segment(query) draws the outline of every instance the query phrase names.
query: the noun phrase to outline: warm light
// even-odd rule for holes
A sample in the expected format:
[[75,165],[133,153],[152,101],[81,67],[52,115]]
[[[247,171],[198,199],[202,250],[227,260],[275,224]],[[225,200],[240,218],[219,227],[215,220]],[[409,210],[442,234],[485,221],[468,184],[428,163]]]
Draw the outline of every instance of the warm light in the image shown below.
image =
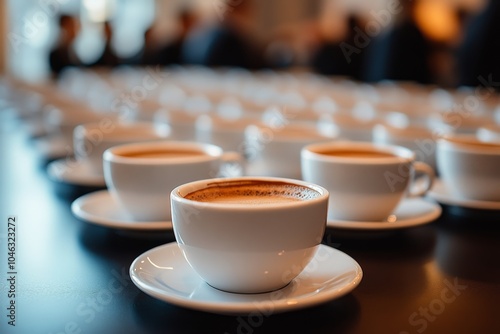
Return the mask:
[[113,13],[115,6],[115,0],[83,0],[83,7],[87,14],[90,21],[97,22],[103,22],[109,20]]
[[148,262],[150,262],[150,264],[159,269],[173,270],[175,268],[168,266],[170,267],[166,267],[160,266],[156,264],[148,257],[147,258]]
[[391,215],[387,218],[387,222],[393,223],[397,221],[397,216],[393,214]]
[[451,41],[459,34],[460,24],[457,15],[455,15],[453,6],[449,2],[441,0],[422,0],[416,4],[415,13],[415,19],[417,23],[427,37],[436,41],[443,42]]

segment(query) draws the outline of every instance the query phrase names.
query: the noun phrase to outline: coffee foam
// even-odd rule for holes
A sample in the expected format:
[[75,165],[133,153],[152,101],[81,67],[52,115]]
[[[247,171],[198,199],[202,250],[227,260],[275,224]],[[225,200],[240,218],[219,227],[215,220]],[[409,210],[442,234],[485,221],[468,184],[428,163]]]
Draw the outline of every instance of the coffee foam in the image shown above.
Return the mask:
[[191,200],[203,202],[237,204],[253,204],[257,205],[282,203],[309,200],[319,197],[320,193],[310,188],[302,186],[281,182],[273,182],[260,181],[256,182],[239,182],[235,184],[227,183],[220,183],[192,192],[183,197]]

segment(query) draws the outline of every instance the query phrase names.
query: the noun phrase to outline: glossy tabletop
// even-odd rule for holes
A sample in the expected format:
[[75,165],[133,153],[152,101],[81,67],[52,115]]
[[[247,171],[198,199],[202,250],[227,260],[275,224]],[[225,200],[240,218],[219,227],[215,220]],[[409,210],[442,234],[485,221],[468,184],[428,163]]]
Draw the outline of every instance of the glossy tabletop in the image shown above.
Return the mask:
[[[118,230],[89,224],[74,217],[70,208],[72,201],[80,195],[93,189],[77,188],[52,181],[47,177],[45,158],[36,150],[35,139],[29,138],[21,122],[5,111],[0,111],[1,126],[0,139],[0,276],[0,333],[240,333],[500,333],[500,316],[498,305],[500,298],[500,212],[476,210],[450,206],[444,207],[442,216],[430,224],[404,229],[385,231],[352,231],[328,228],[323,243],[349,255],[363,268],[363,279],[358,287],[345,296],[305,309],[279,313],[267,312],[242,315],[221,315],[179,307],[154,298],[144,293],[133,284],[129,275],[130,264],[141,254],[155,247],[175,240],[172,232],[143,232]],[[9,296],[12,287],[9,280],[8,217],[15,217],[15,297]],[[9,324],[9,302],[15,300],[15,327]]]

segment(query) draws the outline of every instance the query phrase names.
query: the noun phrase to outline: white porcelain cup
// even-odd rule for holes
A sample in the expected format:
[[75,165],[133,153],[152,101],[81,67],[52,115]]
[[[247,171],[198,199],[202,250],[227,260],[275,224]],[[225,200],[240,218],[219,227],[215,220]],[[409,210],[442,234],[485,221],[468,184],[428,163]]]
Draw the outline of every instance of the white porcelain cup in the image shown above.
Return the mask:
[[500,125],[496,124],[489,124],[481,127],[477,130],[476,134],[478,139],[485,142],[500,143]]
[[194,142],[170,141],[162,142],[148,142],[127,144],[113,147],[105,151],[103,155],[104,178],[111,194],[121,206],[124,212],[129,214],[136,221],[171,221],[170,198],[170,192],[178,185],[196,180],[219,177],[223,167],[230,163],[240,163],[240,157],[232,153],[224,153],[220,147],[213,145]]
[[190,141],[196,141],[196,130],[195,125],[196,119],[199,115],[183,111],[184,110],[172,111],[167,110],[161,109],[155,113],[153,117],[153,123],[158,124],[168,125],[170,128],[171,138],[175,140]]
[[238,293],[258,293],[271,291],[284,287],[296,277],[312,259],[323,237],[326,225],[328,198],[328,191],[322,187],[298,180],[267,177],[244,177],[221,179],[203,180],[181,185],[173,190],[171,195],[173,229],[178,243],[190,265],[209,285],[221,290]]
[[227,151],[237,151],[241,149],[241,147],[245,140],[244,133],[246,127],[256,122],[255,121],[247,118],[242,118],[230,119],[215,115],[204,114],[197,117],[195,124],[196,134],[196,140],[200,142],[210,143],[219,146]]
[[437,128],[431,128],[423,125],[409,124],[403,127],[399,127],[388,124],[381,124],[376,125],[373,130],[373,142],[379,144],[397,145],[405,147],[411,150],[415,153],[417,161],[425,162],[435,170],[436,170],[436,150],[437,140],[447,132],[445,128],[441,129]]
[[127,143],[163,140],[169,138],[169,126],[162,124],[154,124],[149,122],[127,123],[120,123],[108,118],[104,118],[97,122],[81,124],[75,128],[73,133],[74,153],[77,161],[88,165],[90,171],[96,175],[103,175],[103,154],[105,150],[111,147]]
[[452,194],[462,198],[471,200],[494,201],[500,201],[500,143],[488,143],[480,141],[473,135],[453,135],[442,138],[438,141],[437,150],[437,164],[440,176],[443,181]]
[[[425,163],[415,161],[415,155],[411,150],[399,146],[375,144],[368,142],[340,142],[336,142],[312,144],[304,148],[301,153],[301,162],[303,179],[325,187],[330,192],[329,211],[328,218],[334,220],[359,221],[383,221],[391,214],[405,196],[421,196],[431,188],[434,177],[433,169]],[[413,183],[416,173],[421,173],[425,175],[425,181]]]
[[336,137],[336,133],[332,132],[331,134],[323,133],[314,126],[300,123],[299,124],[277,125],[270,124],[252,125],[248,126],[245,131],[245,141],[241,147],[247,160],[246,170],[248,175],[261,176],[268,176],[294,178],[300,179],[301,175],[300,164],[300,153],[302,148],[307,145],[313,143],[330,141]]

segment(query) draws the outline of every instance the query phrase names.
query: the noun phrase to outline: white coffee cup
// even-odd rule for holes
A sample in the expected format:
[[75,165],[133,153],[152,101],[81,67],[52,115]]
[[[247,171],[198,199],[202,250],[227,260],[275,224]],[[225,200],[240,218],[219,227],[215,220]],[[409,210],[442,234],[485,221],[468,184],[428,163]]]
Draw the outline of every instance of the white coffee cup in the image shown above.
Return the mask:
[[171,138],[175,140],[190,141],[196,141],[196,130],[195,125],[196,119],[199,115],[187,112],[181,110],[177,111],[173,111],[164,109],[160,109],[154,114],[153,118],[154,124],[159,124],[168,125],[170,128]]
[[239,162],[239,157],[231,153],[224,153],[222,149],[214,145],[193,142],[171,141],[127,144],[113,147],[105,151],[103,155],[104,178],[111,194],[121,206],[124,212],[129,214],[136,221],[171,221],[170,202],[170,193],[177,185],[196,180],[218,177],[225,162]]
[[245,140],[244,133],[246,127],[256,122],[255,121],[247,118],[230,119],[213,114],[205,114],[197,117],[195,124],[196,132],[196,140],[200,142],[210,143],[219,146],[227,151],[236,151],[240,150]]
[[78,162],[87,164],[90,171],[96,175],[103,175],[103,161],[102,157],[105,150],[111,147],[126,143],[141,142],[159,140],[166,140],[169,136],[169,126],[162,124],[155,124],[147,122],[129,123],[123,123],[114,121],[108,118],[103,118],[98,122],[81,124],[75,128],[73,135],[74,149],[75,157]]
[[477,130],[476,134],[478,139],[485,142],[500,143],[500,125],[496,124],[487,124],[489,125],[484,125]]
[[252,125],[248,126],[245,131],[245,140],[242,149],[247,159],[247,175],[284,177],[300,179],[301,174],[300,165],[300,152],[303,147],[312,143],[330,141],[336,137],[336,133],[332,132],[329,134],[322,132],[314,126],[300,123],[299,124],[277,125],[270,124]]
[[[361,221],[383,221],[391,214],[405,196],[421,196],[431,188],[434,175],[433,169],[425,163],[415,161],[415,155],[411,150],[399,146],[375,144],[368,142],[354,142],[340,142],[321,143],[309,145],[302,150],[301,161],[303,180],[324,186],[330,193],[328,218],[334,220]],[[426,174],[426,181],[424,185],[418,184],[412,185],[416,172]]]
[[328,198],[328,191],[322,187],[298,180],[266,177],[234,178],[203,180],[181,185],[173,190],[171,195],[173,229],[178,243],[190,265],[209,285],[221,290],[239,293],[258,293],[271,291],[284,287],[300,273],[313,257],[323,237],[326,225]]
[[425,162],[435,170],[436,170],[436,151],[437,139],[438,139],[448,132],[445,128],[433,128],[422,125],[410,124],[400,127],[384,123],[376,125],[373,130],[373,142],[379,144],[397,145],[405,147],[411,150],[415,153],[417,161]]
[[500,201],[500,143],[488,143],[480,141],[473,135],[451,135],[438,140],[437,149],[437,165],[441,178],[450,192],[456,196],[466,199],[472,200],[493,201]]

